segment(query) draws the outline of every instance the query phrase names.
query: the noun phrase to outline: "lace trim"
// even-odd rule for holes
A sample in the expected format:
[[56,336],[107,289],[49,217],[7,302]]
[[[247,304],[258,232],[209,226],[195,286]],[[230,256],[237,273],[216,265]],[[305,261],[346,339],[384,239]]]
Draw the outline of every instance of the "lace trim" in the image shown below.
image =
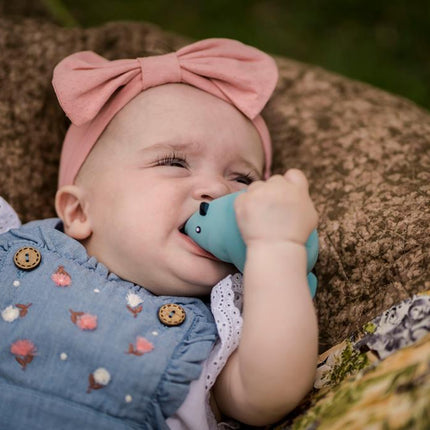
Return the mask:
[[219,338],[209,356],[205,368],[206,375],[205,382],[205,386],[206,392],[209,392],[232,352],[238,347],[241,334],[242,325],[243,287],[242,280],[243,276],[239,273],[227,277],[222,280],[212,289],[211,296],[211,308],[217,326]]
[[0,196],[0,234],[5,232],[13,228],[18,228],[21,224],[21,223],[17,215],[10,205]]

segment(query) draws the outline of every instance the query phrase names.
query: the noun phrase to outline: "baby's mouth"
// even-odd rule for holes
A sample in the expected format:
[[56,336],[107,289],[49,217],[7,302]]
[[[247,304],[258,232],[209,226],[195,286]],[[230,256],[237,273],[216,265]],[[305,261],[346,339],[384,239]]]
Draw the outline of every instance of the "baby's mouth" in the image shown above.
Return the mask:
[[185,230],[185,226],[186,222],[184,222],[177,230],[187,238],[186,240],[192,243],[194,247],[198,248],[199,249],[198,253],[208,258],[219,262],[220,260],[212,254],[209,252],[200,247],[191,237],[186,234]]

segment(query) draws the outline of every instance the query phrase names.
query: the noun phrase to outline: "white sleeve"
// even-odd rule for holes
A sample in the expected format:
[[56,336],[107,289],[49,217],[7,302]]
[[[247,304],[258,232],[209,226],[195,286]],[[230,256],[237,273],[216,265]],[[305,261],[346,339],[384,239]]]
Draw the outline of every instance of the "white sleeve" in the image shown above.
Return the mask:
[[202,373],[199,379],[191,383],[189,393],[184,402],[174,415],[167,420],[167,424],[171,430],[209,430],[232,429],[236,427],[234,422],[217,423],[210,408],[209,401],[210,390],[231,354],[238,347],[242,326],[242,319],[241,314],[243,302],[243,295],[242,275],[238,273],[229,276],[220,281],[211,291],[211,308],[217,327],[219,337],[214,346],[208,358],[204,363]]
[[16,213],[8,203],[0,196],[0,234],[5,232],[13,228],[20,227],[21,223]]

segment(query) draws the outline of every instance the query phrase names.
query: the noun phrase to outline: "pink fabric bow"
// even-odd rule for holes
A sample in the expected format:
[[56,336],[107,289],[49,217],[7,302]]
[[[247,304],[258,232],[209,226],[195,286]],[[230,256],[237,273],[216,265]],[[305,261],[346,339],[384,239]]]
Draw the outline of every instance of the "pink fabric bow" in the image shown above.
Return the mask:
[[266,174],[270,168],[271,152],[270,137],[264,122],[259,114],[269,99],[276,85],[278,73],[274,60],[263,52],[234,40],[226,39],[207,39],[189,45],[169,54],[133,59],[109,61],[91,51],[78,52],[67,57],[58,64],[54,70],[53,85],[60,104],[72,123],[64,141],[60,167],[59,186],[72,183],[82,164],[100,135],[117,112],[138,94],[148,88],[169,83],[184,83],[196,87],[232,104],[253,122],[261,136],[266,158]]

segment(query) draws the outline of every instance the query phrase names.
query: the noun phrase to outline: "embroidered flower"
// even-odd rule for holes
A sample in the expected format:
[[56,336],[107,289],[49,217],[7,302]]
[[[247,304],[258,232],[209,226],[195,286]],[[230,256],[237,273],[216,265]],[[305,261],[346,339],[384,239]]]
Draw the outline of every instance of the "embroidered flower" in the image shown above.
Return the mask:
[[109,372],[104,368],[98,368],[93,374],[95,382],[101,385],[107,385],[110,381],[111,377]]
[[90,393],[92,389],[93,390],[101,389],[102,388],[109,384],[111,377],[109,372],[104,368],[99,368],[89,375],[89,385],[86,393]]
[[18,308],[12,305],[11,305],[7,307],[1,312],[1,315],[4,321],[8,322],[12,322],[18,318],[19,316],[19,312]]
[[143,303],[143,299],[137,294],[129,292],[126,297],[127,303],[127,308],[134,316],[136,318],[138,314],[142,311],[143,308],[141,304]]
[[25,356],[29,355],[35,352],[36,349],[34,345],[30,340],[26,339],[20,339],[12,344],[11,346],[11,350],[12,354],[16,355]]
[[11,345],[10,352],[14,355],[17,362],[21,365],[24,371],[27,365],[27,364],[31,363],[37,350],[34,344],[30,340],[26,339],[20,339],[15,342]]
[[60,265],[57,269],[55,273],[51,275],[51,279],[55,282],[57,286],[64,287],[70,286],[71,282],[71,278],[69,274],[65,271],[64,266]]
[[136,307],[143,303],[143,300],[138,294],[132,293],[131,292],[127,294],[127,302],[130,307]]
[[90,314],[82,312],[76,312],[70,309],[69,310],[71,314],[71,321],[78,327],[82,330],[95,330],[97,327],[97,316]]
[[11,305],[5,308],[1,313],[3,320],[7,322],[11,322],[15,321],[18,317],[24,317],[26,316],[28,312],[28,308],[33,304],[30,303],[26,305],[24,304],[16,304],[15,306]]
[[77,325],[80,329],[85,330],[94,330],[97,326],[97,316],[96,316],[89,314],[82,314],[84,315],[78,317],[77,321]]
[[132,354],[137,356],[141,356],[146,353],[152,351],[154,348],[153,344],[143,337],[139,336],[136,339],[135,345],[134,345],[130,343],[129,345],[129,349],[127,352],[128,354]]

